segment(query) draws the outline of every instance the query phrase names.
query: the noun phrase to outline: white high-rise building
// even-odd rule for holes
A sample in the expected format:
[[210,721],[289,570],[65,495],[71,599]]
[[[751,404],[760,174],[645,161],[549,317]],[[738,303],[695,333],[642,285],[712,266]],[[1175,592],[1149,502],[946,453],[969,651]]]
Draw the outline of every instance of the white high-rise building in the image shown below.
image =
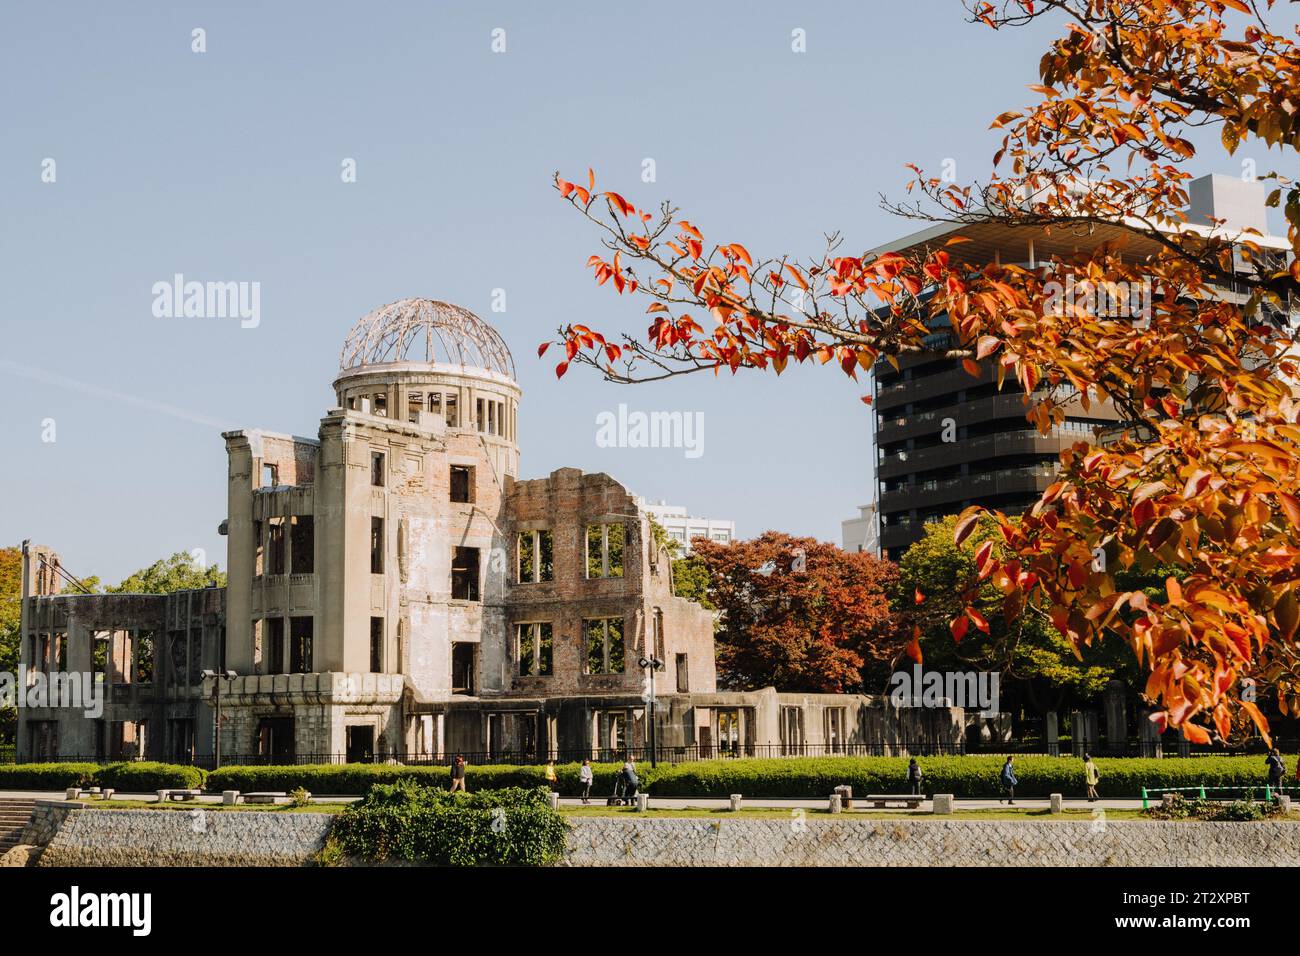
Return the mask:
[[689,515],[685,507],[670,505],[665,501],[651,502],[642,497],[637,497],[637,503],[641,510],[653,517],[667,531],[671,538],[681,544],[683,556],[691,553],[690,543],[693,538],[704,537],[712,541],[725,544],[735,540],[735,523],[731,520],[698,517]]

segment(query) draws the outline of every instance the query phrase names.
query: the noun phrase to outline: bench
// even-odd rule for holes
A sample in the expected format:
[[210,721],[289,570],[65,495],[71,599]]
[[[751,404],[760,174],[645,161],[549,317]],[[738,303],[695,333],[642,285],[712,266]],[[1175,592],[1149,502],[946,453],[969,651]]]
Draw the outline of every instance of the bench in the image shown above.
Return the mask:
[[286,792],[252,792],[243,794],[243,799],[246,804],[265,805],[288,805],[292,799]]
[[915,794],[898,794],[886,795],[877,794],[865,796],[865,801],[871,803],[876,808],[884,808],[890,804],[904,804],[910,809],[918,808],[925,798],[921,795]]
[[76,787],[69,787],[66,792],[66,799],[71,800],[77,800],[86,798],[97,797],[103,800],[108,800],[112,798],[115,791],[110,788],[90,787],[86,788]]
[[201,795],[202,791],[198,789],[161,789],[157,792],[158,798],[158,802],[163,803],[169,800],[192,801],[196,799]]

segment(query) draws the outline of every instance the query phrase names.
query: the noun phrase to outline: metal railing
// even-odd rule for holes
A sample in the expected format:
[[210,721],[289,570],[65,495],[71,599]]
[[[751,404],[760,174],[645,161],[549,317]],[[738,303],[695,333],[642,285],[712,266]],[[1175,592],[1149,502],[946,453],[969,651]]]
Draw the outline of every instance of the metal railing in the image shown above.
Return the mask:
[[[934,740],[828,744],[749,744],[745,743],[677,746],[660,745],[653,756],[658,763],[686,763],[706,760],[751,758],[1006,755],[1075,757],[1083,748],[1096,757],[1153,757],[1157,751],[1153,741],[1127,740],[1116,745],[1102,739],[1078,748],[1069,736],[1052,742],[1038,736],[1004,741]],[[287,766],[302,765],[383,764],[448,767],[459,753],[470,765],[539,765],[551,760],[561,764],[590,760],[594,763],[651,762],[651,749],[645,745],[625,748],[517,749],[482,752],[468,751],[373,753],[222,754],[221,765]],[[26,762],[74,763],[79,762],[103,764],[137,760],[159,761],[211,769],[215,763],[211,755],[147,755],[143,757],[62,754],[29,758]],[[1223,756],[1263,756],[1268,751],[1263,741],[1248,741],[1238,746],[1188,745],[1180,748],[1178,738],[1161,740],[1158,750],[1164,758]],[[1274,739],[1273,743],[1282,753],[1292,755],[1300,751],[1300,739]],[[14,762],[11,748],[9,762]]]

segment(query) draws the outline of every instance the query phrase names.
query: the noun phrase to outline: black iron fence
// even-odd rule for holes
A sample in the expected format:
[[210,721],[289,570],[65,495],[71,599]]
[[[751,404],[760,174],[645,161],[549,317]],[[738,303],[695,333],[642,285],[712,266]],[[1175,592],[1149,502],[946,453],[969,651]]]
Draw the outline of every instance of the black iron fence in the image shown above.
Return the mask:
[[[678,763],[722,759],[801,757],[841,757],[984,755],[1045,755],[1071,757],[1078,752],[1069,737],[1053,742],[1032,738],[1012,741],[948,742],[927,740],[869,744],[767,744],[659,746],[653,756],[656,763]],[[639,764],[652,762],[649,746],[616,749],[504,750],[491,752],[447,751],[440,753],[328,753],[222,754],[223,765],[396,764],[418,766],[449,766],[459,753],[470,765],[539,765],[551,760],[561,764],[590,760],[596,763],[620,763],[630,758]],[[1158,753],[1167,758],[1236,755],[1263,755],[1267,749],[1262,741],[1249,741],[1235,747],[1192,745],[1181,747],[1177,739],[1163,741],[1158,751],[1149,741],[1129,740],[1113,745],[1104,740],[1089,744],[1088,751],[1094,756],[1153,757]],[[62,754],[32,758],[32,762],[68,762],[109,763],[129,758]],[[143,758],[212,769],[215,763],[211,756],[175,755]],[[1273,740],[1282,753],[1294,754],[1300,750],[1300,740]],[[14,762],[13,749],[0,751],[0,762]]]

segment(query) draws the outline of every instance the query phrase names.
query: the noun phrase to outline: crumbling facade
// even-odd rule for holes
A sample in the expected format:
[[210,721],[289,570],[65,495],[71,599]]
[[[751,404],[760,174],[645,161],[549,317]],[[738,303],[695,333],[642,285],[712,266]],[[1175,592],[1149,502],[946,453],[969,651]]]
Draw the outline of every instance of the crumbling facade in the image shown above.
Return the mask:
[[[244,429],[224,434],[228,458],[228,587],[163,596],[58,594],[57,555],[29,548],[32,589],[24,603],[23,671],[76,669],[104,659],[105,714],[92,725],[80,714],[21,712],[19,748],[23,759],[60,756],[208,759],[214,751],[218,705],[222,760],[442,760],[457,752],[480,759],[613,758],[647,747],[653,710],[655,744],[663,757],[847,751],[896,738],[899,722],[876,699],[832,695],[718,694],[710,611],[672,594],[670,557],[656,547],[648,516],[627,489],[608,476],[561,468],[544,479],[518,480],[517,412],[521,395],[509,352],[497,332],[464,309],[431,300],[403,300],[365,316],[348,338],[334,387],[336,398],[313,439]],[[931,715],[925,734],[955,741],[960,735],[960,711]]]

